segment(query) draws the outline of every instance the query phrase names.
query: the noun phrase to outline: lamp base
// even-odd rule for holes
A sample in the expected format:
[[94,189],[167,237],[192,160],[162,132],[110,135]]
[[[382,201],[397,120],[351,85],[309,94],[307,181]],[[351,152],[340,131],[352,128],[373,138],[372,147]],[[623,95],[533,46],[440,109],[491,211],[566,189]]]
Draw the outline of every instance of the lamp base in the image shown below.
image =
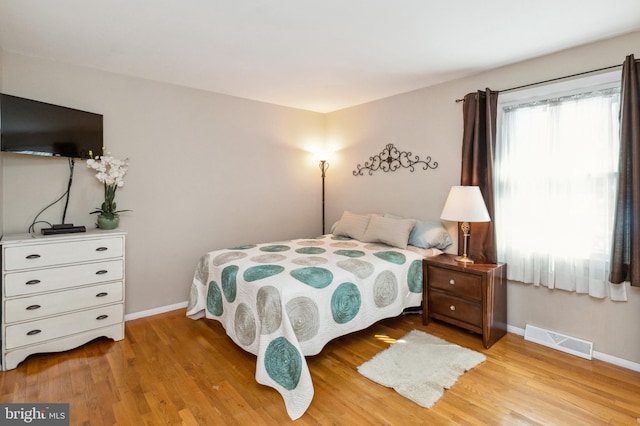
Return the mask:
[[473,264],[474,262],[474,260],[465,255],[461,256],[458,256],[454,259],[455,261],[467,264]]

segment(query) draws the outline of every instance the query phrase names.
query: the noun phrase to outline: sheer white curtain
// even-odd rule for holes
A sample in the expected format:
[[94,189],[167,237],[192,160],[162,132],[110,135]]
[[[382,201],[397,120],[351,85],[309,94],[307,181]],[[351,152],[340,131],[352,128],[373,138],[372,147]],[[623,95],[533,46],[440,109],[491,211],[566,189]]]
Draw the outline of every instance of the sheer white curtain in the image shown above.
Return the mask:
[[499,261],[508,263],[508,279],[588,294],[599,298],[610,297],[615,300],[626,300],[625,287],[608,283],[609,263],[617,173],[619,141],[618,117],[619,111],[619,87],[579,92],[501,106],[495,166],[495,218]]

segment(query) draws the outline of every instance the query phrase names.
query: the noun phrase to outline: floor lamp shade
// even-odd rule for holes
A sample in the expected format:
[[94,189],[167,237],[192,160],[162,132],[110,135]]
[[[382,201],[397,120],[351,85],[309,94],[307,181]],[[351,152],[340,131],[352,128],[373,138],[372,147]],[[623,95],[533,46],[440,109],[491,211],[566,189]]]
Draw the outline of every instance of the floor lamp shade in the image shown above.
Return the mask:
[[474,263],[467,255],[467,245],[470,228],[469,222],[487,222],[491,221],[485,202],[478,186],[453,186],[450,191],[441,215],[441,219],[451,221],[462,222],[461,229],[464,235],[464,244],[463,255],[456,258],[457,261],[468,263]]

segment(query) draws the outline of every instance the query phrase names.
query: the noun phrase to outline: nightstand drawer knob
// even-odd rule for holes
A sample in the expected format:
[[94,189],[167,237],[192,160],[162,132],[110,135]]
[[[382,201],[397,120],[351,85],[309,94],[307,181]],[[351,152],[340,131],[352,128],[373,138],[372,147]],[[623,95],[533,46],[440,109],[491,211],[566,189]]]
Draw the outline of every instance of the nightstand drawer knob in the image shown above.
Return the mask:
[[455,311],[456,309],[457,308],[453,305],[451,305],[450,308],[451,311]]
[[30,260],[35,259],[37,259],[41,257],[39,254],[33,254],[26,256],[26,259]]
[[452,278],[449,282],[450,285],[454,285],[455,284],[455,280],[453,279]]
[[31,336],[41,333],[41,330],[37,329],[33,329],[35,330],[32,330],[26,333],[26,335]]
[[35,310],[41,308],[41,306],[36,304],[35,305],[31,305],[27,307],[26,306],[26,310]]

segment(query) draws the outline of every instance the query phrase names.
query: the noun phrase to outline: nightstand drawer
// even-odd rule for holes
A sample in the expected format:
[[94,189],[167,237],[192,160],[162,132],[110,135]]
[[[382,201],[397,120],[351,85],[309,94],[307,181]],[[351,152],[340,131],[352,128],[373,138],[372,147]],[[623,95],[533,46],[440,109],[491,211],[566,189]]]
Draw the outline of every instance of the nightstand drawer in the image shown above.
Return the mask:
[[471,302],[454,297],[436,290],[429,293],[429,311],[435,314],[443,315],[475,326],[482,327],[482,308],[481,304]]
[[428,267],[429,287],[442,290],[450,295],[478,301],[482,301],[482,278],[478,276],[429,265]]

